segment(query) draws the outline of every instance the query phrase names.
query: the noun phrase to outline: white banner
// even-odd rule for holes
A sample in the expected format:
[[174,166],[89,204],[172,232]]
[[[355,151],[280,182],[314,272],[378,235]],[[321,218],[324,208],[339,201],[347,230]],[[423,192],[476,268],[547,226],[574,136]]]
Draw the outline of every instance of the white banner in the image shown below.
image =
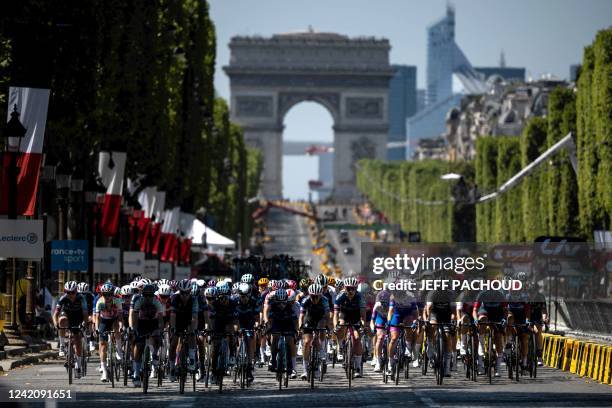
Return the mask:
[[135,274],[143,275],[145,271],[145,256],[144,252],[134,251],[127,251],[123,253],[123,269],[124,273]]
[[120,248],[100,247],[95,247],[94,250],[93,267],[95,273],[114,274],[119,274],[120,270]]
[[190,278],[191,276],[191,268],[189,267],[176,266],[175,269],[175,280],[180,281],[178,280]]
[[164,262],[160,262],[159,267],[159,278],[162,279],[166,279],[170,280],[172,277],[172,264],[170,263]]
[[154,279],[158,279],[159,273],[159,261],[155,260],[145,260],[145,268],[143,276],[147,278]]
[[44,247],[43,224],[43,220],[14,220],[0,219],[0,258],[42,259],[44,256]]

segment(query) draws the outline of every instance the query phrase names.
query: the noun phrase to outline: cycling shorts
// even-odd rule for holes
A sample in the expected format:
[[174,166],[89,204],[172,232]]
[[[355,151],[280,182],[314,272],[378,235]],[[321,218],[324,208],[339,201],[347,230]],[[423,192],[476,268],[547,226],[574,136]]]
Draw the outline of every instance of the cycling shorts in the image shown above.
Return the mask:
[[117,318],[109,319],[99,318],[98,329],[101,342],[102,341],[108,341],[108,332],[113,330],[113,326]]

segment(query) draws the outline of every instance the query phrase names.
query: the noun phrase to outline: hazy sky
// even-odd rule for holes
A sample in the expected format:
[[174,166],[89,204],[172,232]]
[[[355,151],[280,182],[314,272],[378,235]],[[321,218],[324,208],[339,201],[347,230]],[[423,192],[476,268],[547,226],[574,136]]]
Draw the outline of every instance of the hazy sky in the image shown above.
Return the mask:
[[[229,50],[227,45],[233,35],[256,35],[269,36],[273,34],[307,29],[310,24],[316,31],[329,31],[354,36],[371,36],[388,38],[391,44],[390,63],[417,65],[418,88],[425,88],[426,52],[426,27],[444,15],[447,0],[210,0],[212,18],[216,26],[217,38],[217,68],[215,76],[215,88],[222,97],[229,99],[229,80],[221,68],[229,63]],[[591,42],[598,30],[612,25],[612,0],[455,0],[456,18],[456,41],[474,66],[498,66],[501,49],[505,51],[507,66],[526,67],[528,76],[536,78],[546,72],[567,79],[570,65],[581,61],[583,47]],[[294,107],[285,118],[285,140],[316,140],[333,141],[331,116],[321,107],[314,103],[303,103]],[[307,179],[316,178],[317,159],[292,157],[284,159],[284,191],[286,196],[295,198],[307,196]]]

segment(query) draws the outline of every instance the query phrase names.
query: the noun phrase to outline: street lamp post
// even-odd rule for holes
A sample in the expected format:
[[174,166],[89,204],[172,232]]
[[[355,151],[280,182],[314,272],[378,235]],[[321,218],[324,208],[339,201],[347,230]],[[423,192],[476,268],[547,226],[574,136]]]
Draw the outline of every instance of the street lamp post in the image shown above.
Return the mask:
[[[58,205],[58,240],[66,240],[66,229],[67,225],[66,220],[66,206],[69,199],[68,195],[71,185],[71,168],[67,165],[65,161],[61,161],[56,171],[57,207]],[[63,293],[65,278],[65,271],[58,271],[58,294]]]
[[[11,117],[4,129],[4,135],[7,139],[7,152],[10,156],[9,179],[9,207],[8,215],[9,219],[17,219],[17,181],[18,175],[17,158],[21,143],[21,139],[25,136],[26,130],[21,123],[19,119],[20,114],[17,110],[17,106],[15,103]],[[11,312],[10,329],[17,330],[17,305],[16,292],[17,282],[16,259],[12,257],[12,263],[11,284],[6,287],[11,289]]]
[[[83,232],[83,195],[84,181],[81,166],[76,166],[71,179],[70,188],[71,196],[70,205],[70,213],[73,214],[67,218],[71,221],[70,229],[72,233],[70,239],[81,239]],[[71,275],[69,271],[68,275],[68,279],[71,280]]]

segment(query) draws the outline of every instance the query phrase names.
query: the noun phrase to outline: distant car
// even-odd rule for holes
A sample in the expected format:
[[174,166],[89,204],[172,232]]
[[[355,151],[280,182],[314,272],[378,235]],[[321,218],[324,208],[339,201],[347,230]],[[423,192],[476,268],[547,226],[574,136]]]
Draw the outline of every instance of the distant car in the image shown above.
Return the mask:
[[351,247],[346,247],[345,249],[344,247],[343,253],[346,255],[353,255],[354,253],[354,249]]
[[347,231],[345,230],[340,230],[339,233],[340,243],[345,244],[349,243],[349,236]]

